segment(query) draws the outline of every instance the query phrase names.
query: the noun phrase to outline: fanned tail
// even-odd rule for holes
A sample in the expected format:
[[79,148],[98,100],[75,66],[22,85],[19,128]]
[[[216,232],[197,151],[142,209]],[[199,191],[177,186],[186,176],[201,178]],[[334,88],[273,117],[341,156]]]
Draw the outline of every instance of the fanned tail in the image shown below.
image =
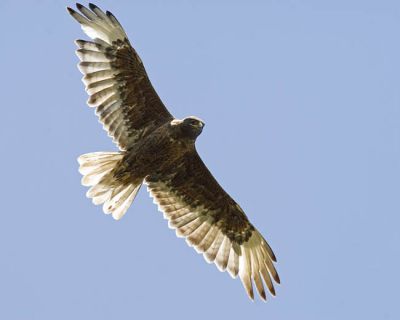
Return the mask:
[[82,185],[91,187],[86,194],[91,199],[95,205],[103,204],[103,211],[107,214],[111,214],[114,219],[119,220],[124,215],[131,204],[140,188],[142,181],[138,183],[133,183],[131,182],[125,183],[114,178],[113,171],[117,166],[123,156],[120,152],[95,152],[93,153],[83,154],[78,159],[79,165],[80,163],[79,171],[83,176],[82,181]]

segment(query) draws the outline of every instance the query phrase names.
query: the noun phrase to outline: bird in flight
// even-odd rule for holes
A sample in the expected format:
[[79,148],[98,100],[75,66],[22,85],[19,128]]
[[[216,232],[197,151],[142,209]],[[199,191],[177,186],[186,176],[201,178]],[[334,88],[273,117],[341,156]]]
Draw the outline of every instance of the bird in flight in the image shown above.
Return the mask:
[[132,46],[123,28],[113,14],[90,3],[88,8],[80,4],[75,4],[79,12],[67,7],[68,12],[79,24],[92,41],[76,40],[77,54],[80,60],[78,66],[83,75],[83,81],[89,96],[88,105],[92,107],[108,133],[119,148],[120,152],[97,152],[81,155],[78,159],[80,172],[83,176],[82,185],[91,187],[87,193],[95,205],[103,204],[103,211],[118,220],[125,214],[143,183],[147,185],[147,189],[172,229],[199,253],[203,254],[208,263],[214,262],[220,271],[227,270],[233,278],[239,276],[249,297],[254,300],[253,283],[262,299],[266,300],[265,285],[273,296],[275,293],[273,281],[281,283],[274,265],[276,258],[268,243],[249,221],[241,207],[223,190],[196,152],[195,141],[204,128],[204,122],[195,116],[179,119],[174,118],[164,105],[150,82],[141,59]]

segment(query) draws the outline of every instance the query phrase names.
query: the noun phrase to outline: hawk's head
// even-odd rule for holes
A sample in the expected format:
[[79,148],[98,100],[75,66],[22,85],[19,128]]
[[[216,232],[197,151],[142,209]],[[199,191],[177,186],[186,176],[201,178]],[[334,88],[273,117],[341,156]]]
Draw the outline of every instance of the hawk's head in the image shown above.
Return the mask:
[[191,139],[196,139],[201,133],[205,124],[202,120],[194,116],[190,116],[183,119],[184,120],[175,119],[171,121],[171,125],[173,126],[177,126],[180,130],[183,135],[184,136]]

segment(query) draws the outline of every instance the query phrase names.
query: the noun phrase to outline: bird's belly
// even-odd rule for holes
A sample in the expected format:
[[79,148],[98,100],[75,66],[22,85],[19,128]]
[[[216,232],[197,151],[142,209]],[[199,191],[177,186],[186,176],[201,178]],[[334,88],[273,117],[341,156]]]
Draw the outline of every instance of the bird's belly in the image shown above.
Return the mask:
[[184,149],[179,143],[169,139],[156,140],[152,139],[146,139],[126,152],[126,154],[123,160],[123,171],[132,175],[136,178],[144,178],[148,175],[156,173],[161,171],[167,167],[170,167],[181,155]]

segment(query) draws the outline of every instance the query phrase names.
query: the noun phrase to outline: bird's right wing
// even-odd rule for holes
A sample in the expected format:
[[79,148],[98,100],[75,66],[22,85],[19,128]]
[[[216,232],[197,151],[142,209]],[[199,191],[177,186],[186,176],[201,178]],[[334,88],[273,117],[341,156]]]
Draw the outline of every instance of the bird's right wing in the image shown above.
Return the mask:
[[175,230],[178,236],[185,237],[189,245],[194,246],[197,251],[203,254],[208,262],[214,262],[221,271],[227,270],[233,278],[239,276],[249,296],[253,299],[254,295],[252,281],[253,280],[261,297],[265,300],[266,296],[263,281],[271,293],[275,294],[272,278],[279,284],[280,280],[274,265],[276,258],[271,248],[263,237],[250,222],[241,208],[222,188],[209,171],[195,150],[185,155],[177,161],[171,164],[170,168],[146,177],[149,192],[169,222],[169,226]]
[[89,9],[77,3],[79,13],[70,8],[67,8],[72,17],[79,22],[83,30],[93,41],[76,40],[78,48],[77,54],[81,61],[78,66],[84,75],[83,80],[86,86],[86,90],[90,96],[88,102],[89,106],[96,107],[96,112],[105,129],[122,150],[126,150],[131,145],[162,124],[173,119],[154,89],[150,81],[140,58],[131,45],[121,25],[112,13],[103,11],[93,4],[89,4]]

